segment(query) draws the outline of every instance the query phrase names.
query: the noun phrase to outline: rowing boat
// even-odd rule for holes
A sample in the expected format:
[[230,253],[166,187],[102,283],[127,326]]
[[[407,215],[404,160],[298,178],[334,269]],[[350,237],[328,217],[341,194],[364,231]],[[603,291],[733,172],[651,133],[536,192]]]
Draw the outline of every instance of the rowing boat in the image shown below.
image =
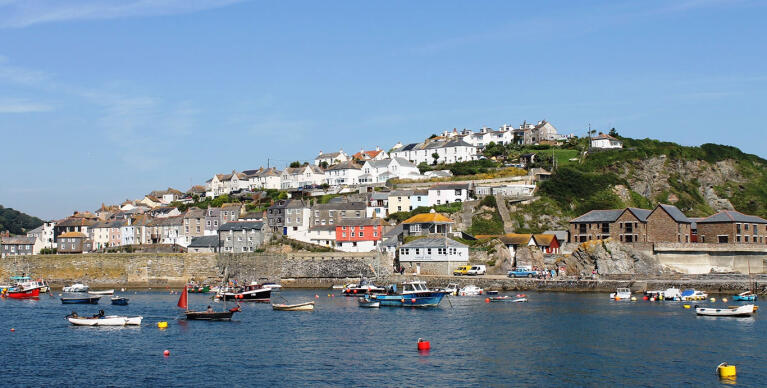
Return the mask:
[[754,313],[755,309],[753,304],[749,304],[741,306],[731,306],[727,308],[717,309],[719,308],[707,308],[695,307],[696,314],[704,316],[718,316],[741,317],[746,317],[750,316]]
[[93,295],[110,295],[114,294],[114,289],[109,289],[111,290],[93,291],[87,291],[88,294]]
[[273,310],[286,311],[310,311],[314,310],[315,302],[311,301],[312,302],[308,302],[296,304],[272,304]]
[[67,320],[73,325],[78,326],[115,326],[136,325],[140,325],[143,317],[139,316],[135,317],[130,317],[111,315],[107,316],[85,317],[81,317],[74,314],[67,316]]

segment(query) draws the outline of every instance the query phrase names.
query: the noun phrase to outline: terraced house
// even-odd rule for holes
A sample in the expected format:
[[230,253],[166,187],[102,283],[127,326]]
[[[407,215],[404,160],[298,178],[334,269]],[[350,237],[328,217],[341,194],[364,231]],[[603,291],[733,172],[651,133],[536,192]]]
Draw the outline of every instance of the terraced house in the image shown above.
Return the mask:
[[228,253],[251,252],[255,251],[261,247],[265,240],[265,230],[263,222],[239,221],[234,222],[229,222],[221,226],[218,231],[219,243],[220,252]]
[[721,244],[726,243],[751,244],[767,244],[767,220],[760,217],[745,214],[735,211],[726,210],[697,221],[697,228],[698,242],[705,243],[717,243]]

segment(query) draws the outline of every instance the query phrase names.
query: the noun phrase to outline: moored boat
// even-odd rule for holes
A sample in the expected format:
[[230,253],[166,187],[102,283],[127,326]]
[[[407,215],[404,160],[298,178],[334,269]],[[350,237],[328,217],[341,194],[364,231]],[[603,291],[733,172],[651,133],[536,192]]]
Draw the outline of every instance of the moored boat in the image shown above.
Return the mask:
[[188,292],[191,293],[207,293],[211,292],[211,289],[209,285],[203,285],[189,284],[188,287]]
[[730,306],[727,308],[720,309],[718,308],[702,308],[695,305],[695,310],[697,315],[706,316],[717,316],[740,317],[747,317],[752,315],[755,310],[755,306],[752,304],[746,304],[748,305],[736,306]]
[[615,300],[630,300],[631,296],[631,290],[628,288],[617,288],[616,292],[610,294],[610,299]]
[[707,299],[708,295],[705,292],[692,289],[686,289],[688,290],[684,290],[681,294],[681,298],[679,298],[683,301],[690,301],[703,300]]
[[757,296],[756,294],[751,292],[752,291],[747,291],[734,296],[732,297],[733,301],[755,301],[757,300]]
[[519,295],[516,297],[506,296],[490,297],[488,298],[490,302],[511,302],[513,303],[528,302],[528,299],[523,295]]
[[39,288],[41,293],[49,292],[50,288],[47,282],[42,279],[38,279],[34,280],[27,276],[13,276],[10,278],[12,286],[21,287],[24,289],[28,289]]
[[114,293],[114,289],[108,289],[110,290],[92,291],[87,291],[88,294],[93,295],[113,295]]
[[360,307],[371,308],[376,308],[380,307],[380,301],[374,300],[365,297],[361,297],[357,299]]
[[477,286],[473,285],[468,285],[458,290],[458,295],[463,296],[474,296],[481,295],[485,292],[484,291],[483,289]]
[[230,320],[235,312],[241,312],[239,305],[226,311],[219,312],[213,311],[209,306],[207,311],[193,311],[188,309],[188,292],[186,285],[180,295],[177,306],[186,310],[184,313],[187,320]]
[[260,302],[268,302],[270,301],[272,289],[261,285],[253,281],[251,284],[241,287],[229,287],[221,289],[216,295],[216,298],[225,300],[226,301],[230,300]]
[[90,297],[64,297],[60,298],[63,305],[64,304],[98,304],[101,297],[99,296],[94,296]]
[[104,315],[104,311],[100,309],[99,313],[91,317],[86,317],[78,316],[76,312],[74,312],[66,317],[71,324],[78,326],[117,326],[136,325],[140,325],[143,318],[142,316],[131,317],[112,315]]
[[447,295],[457,295],[459,288],[457,283],[449,283],[447,287],[443,290],[449,294]]
[[403,284],[403,289],[401,294],[397,294],[395,285],[391,287],[392,292],[388,294],[378,294],[370,295],[370,299],[380,301],[380,306],[405,307],[433,307],[438,306],[441,301],[448,292],[440,290],[429,290],[424,281],[411,281]]
[[74,285],[68,286],[63,287],[62,291],[65,292],[86,292],[90,289],[89,288],[88,286],[81,283],[75,283]]
[[296,304],[272,304],[273,310],[284,311],[310,311],[314,310],[315,302],[311,301],[312,302],[308,302]]
[[114,305],[120,305],[125,306],[123,305],[128,305],[129,299],[124,297],[116,296],[115,296],[111,298],[111,304]]
[[384,287],[377,286],[367,279],[363,278],[359,284],[349,285],[342,292],[344,296],[358,296],[368,294],[372,294],[383,293],[386,291]]
[[9,289],[3,289],[1,296],[17,299],[22,299],[39,298],[40,288],[25,289],[14,287]]

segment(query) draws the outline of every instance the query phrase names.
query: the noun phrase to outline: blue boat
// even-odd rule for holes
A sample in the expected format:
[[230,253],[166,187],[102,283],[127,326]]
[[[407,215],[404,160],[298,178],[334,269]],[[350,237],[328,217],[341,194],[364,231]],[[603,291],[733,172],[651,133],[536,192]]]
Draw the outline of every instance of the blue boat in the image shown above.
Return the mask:
[[393,293],[384,295],[380,294],[369,295],[369,298],[374,301],[379,301],[381,306],[400,307],[437,307],[443,298],[449,292],[443,291],[429,290],[424,281],[414,281],[412,282],[404,283],[402,293],[396,294],[396,287],[392,287]]
[[733,301],[756,301],[758,296],[750,291],[747,291],[740,294],[733,296]]
[[121,306],[128,305],[128,303],[129,299],[124,297],[115,296],[111,298],[111,304],[114,305],[123,305]]
[[70,298],[66,297],[62,297],[61,300],[62,304],[98,304],[100,297],[96,296],[91,297],[72,297]]

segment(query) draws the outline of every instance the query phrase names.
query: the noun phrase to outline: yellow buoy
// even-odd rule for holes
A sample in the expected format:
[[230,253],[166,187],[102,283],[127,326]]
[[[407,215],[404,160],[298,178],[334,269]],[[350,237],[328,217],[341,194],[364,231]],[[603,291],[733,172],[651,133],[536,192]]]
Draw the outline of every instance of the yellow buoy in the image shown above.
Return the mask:
[[736,367],[733,365],[729,365],[725,362],[726,363],[722,363],[717,366],[717,371],[720,378],[735,378],[736,376]]
[[633,296],[631,297],[631,301],[637,301],[637,298]]
[[168,327],[168,323],[166,321],[162,321],[157,323],[158,328],[163,329]]
[[712,302],[716,302],[716,298],[712,298],[714,297],[710,298],[711,303]]
[[728,299],[726,298],[722,298],[722,302],[727,303],[728,301]]
[[682,306],[686,309],[690,309],[691,307],[691,305],[686,304]]

